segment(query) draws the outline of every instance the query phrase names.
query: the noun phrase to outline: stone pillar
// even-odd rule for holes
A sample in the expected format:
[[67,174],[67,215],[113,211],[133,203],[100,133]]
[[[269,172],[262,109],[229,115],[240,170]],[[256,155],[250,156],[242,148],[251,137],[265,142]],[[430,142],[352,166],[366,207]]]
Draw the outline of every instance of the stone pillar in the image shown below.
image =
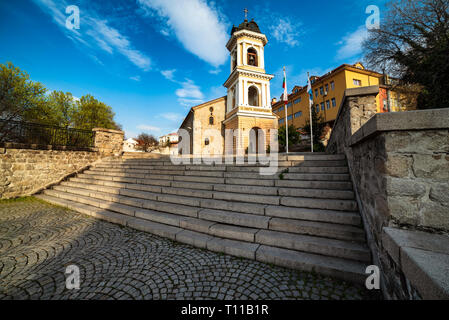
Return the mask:
[[110,129],[100,128],[93,128],[92,130],[94,133],[94,146],[100,154],[117,156],[121,155],[123,150],[124,132],[122,131]]

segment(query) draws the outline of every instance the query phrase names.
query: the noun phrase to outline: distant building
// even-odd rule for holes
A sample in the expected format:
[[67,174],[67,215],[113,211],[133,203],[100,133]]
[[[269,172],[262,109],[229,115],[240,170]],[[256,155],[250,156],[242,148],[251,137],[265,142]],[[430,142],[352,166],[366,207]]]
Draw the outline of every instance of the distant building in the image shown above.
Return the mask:
[[159,137],[159,145],[162,146],[166,144],[168,142],[171,144],[177,144],[179,139],[178,134],[176,133],[172,133]]
[[137,150],[138,141],[132,138],[128,138],[130,139],[125,140],[123,146],[123,151],[128,152],[139,152],[139,150]]
[[[318,113],[321,114],[324,121],[332,127],[337,115],[346,89],[370,86],[379,85],[379,93],[376,100],[378,113],[394,111],[400,111],[399,100],[396,94],[390,90],[387,78],[382,74],[366,69],[360,62],[353,65],[344,64],[320,77],[316,76],[311,76],[313,99],[313,106]],[[307,86],[294,86],[292,92],[288,97],[287,112],[287,118],[288,124],[300,128],[304,127],[309,118],[309,100],[307,90]],[[278,101],[274,100],[272,106],[273,112],[279,116],[278,123],[279,127],[284,126],[286,121],[284,101]]]

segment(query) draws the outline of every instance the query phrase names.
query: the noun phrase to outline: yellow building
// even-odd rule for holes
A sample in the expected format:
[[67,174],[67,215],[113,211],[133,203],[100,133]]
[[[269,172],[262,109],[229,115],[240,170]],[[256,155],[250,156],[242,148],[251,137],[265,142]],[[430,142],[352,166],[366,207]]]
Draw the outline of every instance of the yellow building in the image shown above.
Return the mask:
[[[380,89],[377,98],[377,112],[387,112],[387,88],[382,86],[383,80],[383,75],[379,73],[365,69],[361,63],[357,63],[353,65],[344,64],[324,75],[320,77],[316,76],[311,76],[312,89],[313,93],[313,106],[320,114],[326,123],[332,124],[336,117],[346,89],[359,87],[379,85]],[[300,128],[304,127],[309,117],[309,102],[307,90],[307,86],[303,87],[295,86],[288,97],[287,114],[288,124]],[[285,126],[285,112],[284,101],[279,101],[272,104],[273,112],[279,116],[279,126]]]
[[[223,154],[225,150],[225,130],[235,130],[236,134],[232,137],[232,146],[233,152],[245,152],[248,148],[252,151],[265,150],[270,138],[270,129],[277,129],[277,117],[273,113],[271,108],[270,87],[270,80],[275,76],[265,73],[264,48],[268,41],[254,20],[246,20],[237,27],[232,27],[231,37],[226,45],[231,57],[230,74],[224,85],[227,89],[227,95],[223,97],[192,107],[182,124],[180,128],[189,131],[190,145],[190,154],[204,154],[205,149],[210,154]],[[250,143],[249,136],[251,129],[266,129],[265,144],[260,147],[256,140],[255,145]]]

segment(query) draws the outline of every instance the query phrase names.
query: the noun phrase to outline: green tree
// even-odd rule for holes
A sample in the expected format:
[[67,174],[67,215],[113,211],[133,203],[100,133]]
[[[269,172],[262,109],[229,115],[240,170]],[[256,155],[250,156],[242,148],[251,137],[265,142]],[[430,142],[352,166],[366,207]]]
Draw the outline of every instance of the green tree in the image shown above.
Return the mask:
[[41,83],[31,81],[29,75],[25,72],[16,67],[10,62],[6,64],[0,64],[0,119],[7,120],[0,124],[0,131],[4,137],[6,135],[8,130],[12,130],[13,128],[10,121],[15,120],[20,121],[25,120],[29,121],[36,120],[32,118],[33,113],[32,110],[39,109],[44,109],[46,88]]
[[74,123],[74,117],[78,110],[76,102],[70,92],[65,93],[61,91],[54,91],[47,97],[47,102],[51,111],[52,120],[56,125],[61,126],[66,128],[73,127]]
[[400,87],[407,87],[406,84],[418,84],[422,86],[418,98],[418,109],[449,107],[449,0],[394,0],[388,3],[388,9],[385,13],[380,28],[370,30],[368,38],[363,45],[365,52],[365,59],[370,67],[381,72],[386,71],[401,80]]
[[[313,137],[314,147],[314,151],[321,151],[324,147],[320,141],[322,136],[323,130],[326,125],[323,118],[321,114],[316,111],[316,107],[312,106],[311,111],[312,117]],[[309,136],[311,135],[310,128],[310,120],[306,118],[306,123],[303,129]]]
[[96,127],[100,127],[110,129],[120,129],[120,125],[117,124],[114,120],[114,116],[115,114],[112,110],[112,108],[104,103],[97,100],[92,95],[88,94],[89,95],[82,96],[79,101],[76,102],[77,109],[74,113],[73,118],[75,127],[83,129],[90,130]]
[[[296,144],[300,143],[301,139],[300,134],[297,129],[292,123],[288,127],[288,137],[289,147],[290,147]],[[286,146],[286,128],[287,127],[283,126],[278,129],[278,141],[279,147],[281,150],[285,150]]]

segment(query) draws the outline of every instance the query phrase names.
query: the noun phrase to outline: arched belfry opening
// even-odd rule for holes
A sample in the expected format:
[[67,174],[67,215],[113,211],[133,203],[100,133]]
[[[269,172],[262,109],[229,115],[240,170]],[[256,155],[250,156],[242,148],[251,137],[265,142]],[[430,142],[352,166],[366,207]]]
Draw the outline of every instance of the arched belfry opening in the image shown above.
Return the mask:
[[250,86],[248,89],[248,102],[250,106],[259,106],[259,96],[258,89],[254,86]]
[[247,51],[247,57],[248,65],[253,66],[258,66],[258,57],[256,49],[252,48],[249,48]]

